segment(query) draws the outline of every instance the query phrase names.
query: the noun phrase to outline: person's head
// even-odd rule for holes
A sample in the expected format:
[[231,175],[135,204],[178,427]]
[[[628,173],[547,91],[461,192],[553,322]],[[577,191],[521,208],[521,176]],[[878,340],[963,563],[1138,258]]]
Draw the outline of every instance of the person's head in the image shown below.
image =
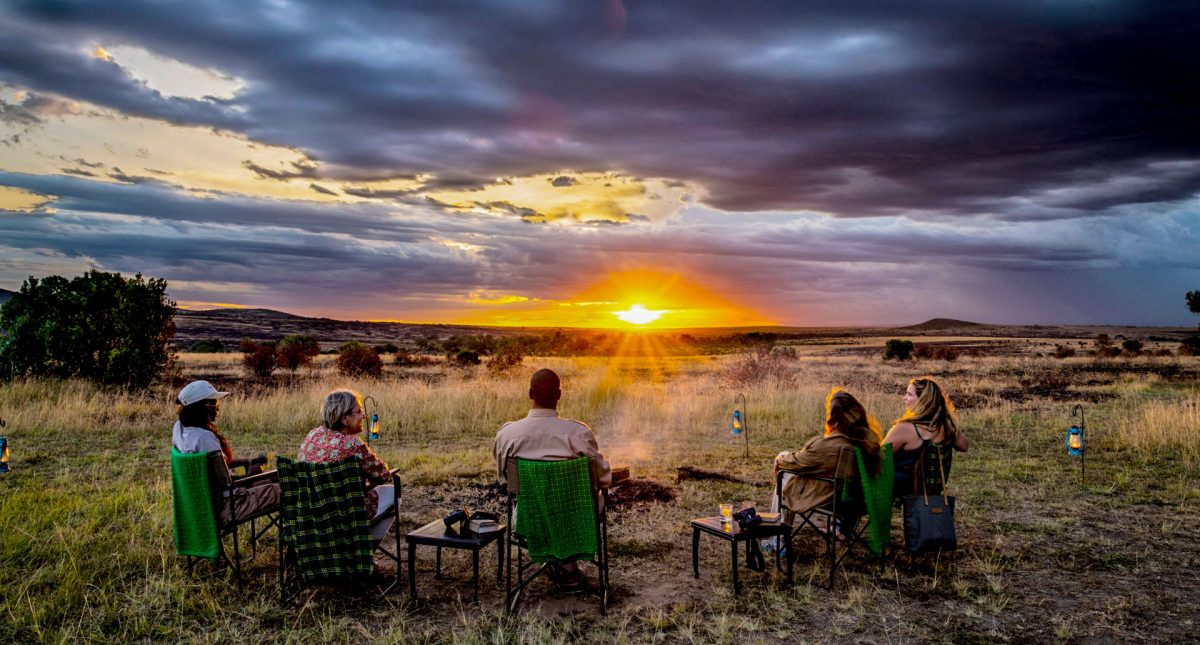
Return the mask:
[[182,389],[177,397],[176,402],[179,406],[178,417],[182,426],[203,428],[213,431],[216,427],[215,423],[219,413],[219,400],[230,393],[218,391],[209,382],[201,380],[190,383]]
[[904,397],[906,412],[897,422],[912,422],[928,425],[935,433],[940,427],[945,433],[947,439],[952,439],[958,430],[954,416],[955,411],[951,400],[932,377],[926,376],[913,379],[908,383]]
[[551,369],[540,369],[533,374],[530,381],[529,397],[537,407],[555,409],[561,397],[560,381],[559,376]]
[[868,415],[863,405],[848,392],[835,387],[831,389],[826,401],[825,435],[838,434],[846,437],[862,450],[868,468],[873,472],[877,472],[881,445],[883,437],[877,422]]
[[352,390],[342,389],[330,392],[325,398],[321,408],[322,422],[325,428],[342,432],[348,435],[356,434],[363,429],[364,414],[361,395]]

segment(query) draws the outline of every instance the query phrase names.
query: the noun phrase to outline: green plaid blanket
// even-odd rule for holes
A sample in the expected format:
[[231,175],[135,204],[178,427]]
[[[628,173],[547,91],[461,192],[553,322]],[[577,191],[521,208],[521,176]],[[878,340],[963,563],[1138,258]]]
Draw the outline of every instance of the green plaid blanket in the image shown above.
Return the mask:
[[525,537],[529,555],[532,561],[541,563],[584,558],[593,559],[598,550],[596,509],[594,505],[589,458],[585,457],[553,462],[518,459],[519,496],[515,532]]
[[855,447],[856,458],[863,494],[863,501],[869,520],[867,528],[868,534],[868,546],[873,555],[881,555],[890,541],[892,502],[892,490],[894,482],[892,447],[890,443],[884,443],[880,452],[880,467],[877,475],[871,475],[866,467],[861,451]]
[[301,576],[305,583],[344,577],[369,576],[374,571],[373,548],[364,502],[363,478],[357,457],[334,463],[318,463],[300,462],[281,457],[276,460],[280,478],[282,516],[281,529],[283,538],[293,549]]
[[178,555],[192,556],[216,559],[219,553],[219,541],[209,476],[208,457],[206,453],[182,454],[173,447],[171,454],[171,472],[172,476],[174,529],[176,550]]
[[[949,445],[939,446],[930,441],[926,440],[925,449],[917,466],[916,480],[920,487],[920,479],[924,480],[924,491],[931,495],[941,495],[943,490],[942,473],[939,467],[944,467],[944,475],[947,482],[949,478],[954,454],[953,447]],[[917,487],[917,494],[921,493],[922,489]],[[939,464],[939,451],[941,455],[941,464]]]

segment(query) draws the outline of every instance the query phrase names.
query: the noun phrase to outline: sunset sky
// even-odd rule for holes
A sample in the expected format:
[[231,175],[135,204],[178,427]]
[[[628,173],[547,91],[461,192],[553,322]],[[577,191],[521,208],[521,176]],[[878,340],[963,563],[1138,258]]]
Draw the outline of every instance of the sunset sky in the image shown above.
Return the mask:
[[1183,294],[1200,286],[1200,3],[1079,1],[811,2],[520,0],[474,2],[109,1],[0,2],[0,287],[15,291],[27,276],[76,275],[91,268],[166,278],[173,298],[191,309],[233,304],[343,319],[551,326],[908,325],[938,316],[997,323],[1193,325]]

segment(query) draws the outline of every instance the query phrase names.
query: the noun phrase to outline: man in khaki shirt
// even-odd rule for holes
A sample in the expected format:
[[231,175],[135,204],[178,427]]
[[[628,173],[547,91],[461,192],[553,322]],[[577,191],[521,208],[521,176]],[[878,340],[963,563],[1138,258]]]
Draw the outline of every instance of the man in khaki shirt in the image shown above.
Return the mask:
[[541,369],[534,373],[530,382],[529,396],[532,401],[532,408],[526,418],[506,423],[496,435],[494,451],[499,483],[506,485],[505,460],[520,458],[539,460],[564,460],[586,455],[590,459],[592,470],[600,487],[607,490],[612,483],[611,467],[600,452],[594,432],[585,423],[559,417],[557,407],[561,394],[559,376],[551,369]]

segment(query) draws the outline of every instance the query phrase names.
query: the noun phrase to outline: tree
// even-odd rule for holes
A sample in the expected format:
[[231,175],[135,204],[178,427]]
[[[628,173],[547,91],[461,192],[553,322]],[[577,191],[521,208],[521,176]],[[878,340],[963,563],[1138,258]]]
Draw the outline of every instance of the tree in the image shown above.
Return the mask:
[[488,371],[494,374],[499,374],[507,372],[519,366],[523,363],[524,357],[520,343],[508,341],[498,345],[493,355],[487,363]]
[[1141,341],[1133,339],[1129,339],[1122,342],[1122,348],[1131,355],[1136,355],[1140,354],[1144,346]]
[[316,339],[309,335],[293,334],[284,337],[277,345],[275,349],[276,361],[278,366],[294,372],[299,368],[311,364],[315,356],[319,355],[321,349]]
[[884,360],[888,360],[894,358],[901,361],[910,359],[914,349],[913,341],[897,339],[891,339],[885,343]]
[[275,344],[270,342],[259,344],[248,338],[242,338],[239,347],[243,354],[243,366],[249,376],[257,378],[265,379],[270,377],[277,365],[276,351]]
[[168,345],[175,332],[173,317],[175,303],[166,296],[167,282],[161,279],[126,278],[117,273],[91,271],[72,279],[52,275],[40,280],[30,277],[0,311],[0,375],[10,378],[22,375],[63,378],[77,377],[138,389],[146,388],[163,374],[173,358]]
[[1200,291],[1188,291],[1185,296],[1187,307],[1189,311],[1195,314],[1200,314]]
[[373,348],[357,341],[349,341],[340,347],[338,357],[336,362],[340,373],[347,376],[370,376],[377,377],[382,374],[383,362],[379,355]]
[[464,349],[457,352],[452,359],[458,366],[464,367],[478,365],[482,362],[478,353],[471,350]]

